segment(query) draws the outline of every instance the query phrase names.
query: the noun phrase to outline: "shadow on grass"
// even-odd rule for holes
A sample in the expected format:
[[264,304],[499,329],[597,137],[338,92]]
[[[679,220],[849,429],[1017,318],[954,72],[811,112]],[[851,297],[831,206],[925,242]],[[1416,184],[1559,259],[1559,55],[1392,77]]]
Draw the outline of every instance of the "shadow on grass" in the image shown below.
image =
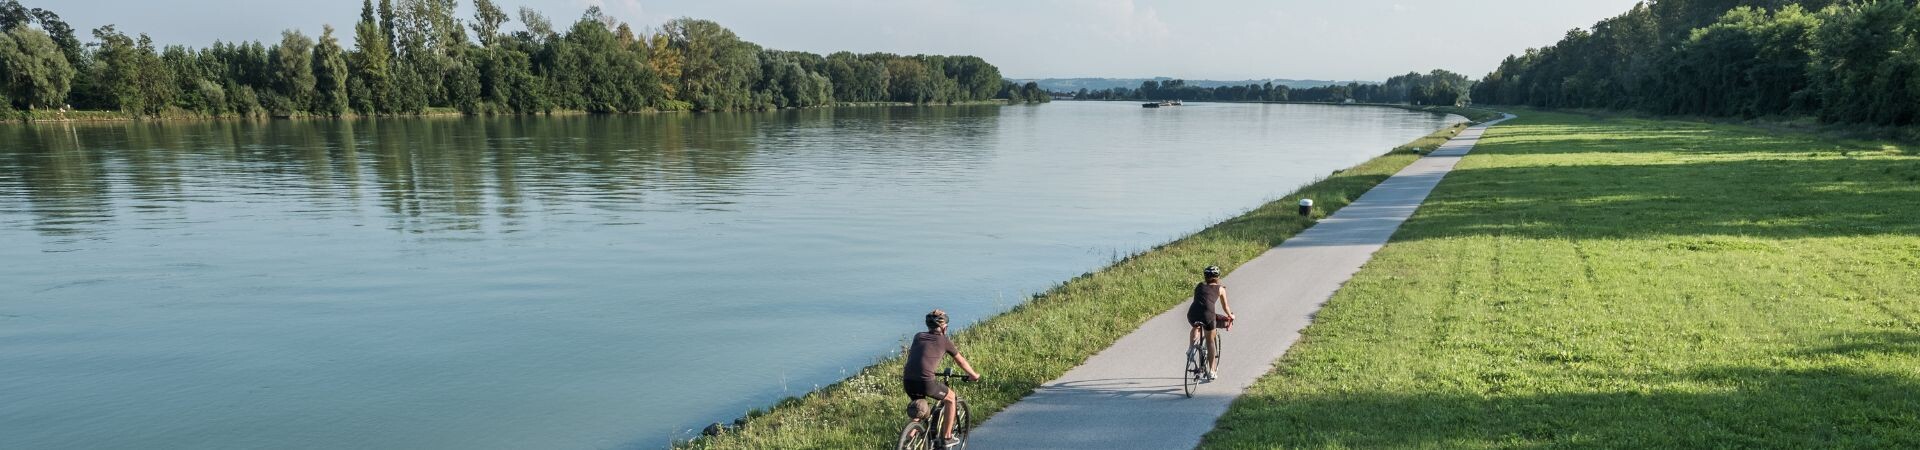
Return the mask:
[[[1239,400],[1206,438],[1205,448],[1533,448],[1556,447],[1653,448],[1920,448],[1920,372],[1912,362],[1920,353],[1920,334],[1909,320],[1903,330],[1848,333],[1809,339],[1792,349],[1729,362],[1730,354],[1710,351],[1697,360],[1649,360],[1644,365],[1566,370],[1518,361],[1496,362],[1482,373],[1438,369],[1449,357],[1404,362],[1417,379],[1346,378],[1348,359],[1366,359],[1325,349],[1311,362],[1286,363]],[[1500,235],[1548,239],[1647,239],[1678,250],[1755,249],[1767,251],[1792,247],[1767,241],[1807,238],[1920,235],[1920,183],[1920,158],[1880,155],[1857,159],[1833,153],[1844,145],[1685,124],[1655,127],[1624,120],[1597,125],[1526,125],[1493,134],[1451,174],[1395,237],[1395,241]],[[1538,326],[1576,326],[1510,311],[1493,311]],[[1327,339],[1366,339],[1343,335]]]
[[1475,235],[1512,235],[1543,238],[1611,238],[1665,236],[1725,235],[1777,238],[1920,234],[1920,210],[1895,205],[1920,205],[1920,161],[1836,159],[1763,159],[1656,164],[1600,164],[1456,169],[1395,239],[1407,240]]
[[[1467,390],[1422,394],[1368,392],[1297,397],[1257,393],[1241,399],[1208,438],[1205,448],[1270,447],[1447,447],[1772,448],[1920,448],[1920,384],[1911,373],[1873,372],[1842,366],[1814,368],[1730,367],[1687,372],[1650,386],[1581,389],[1577,392],[1527,392],[1526,381],[1493,377],[1494,384],[1513,383],[1516,387],[1462,385]],[[1853,344],[1808,350],[1827,353],[1912,355],[1920,336],[1910,333],[1854,335]],[[1502,394],[1482,393],[1505,388]]]
[[1900,331],[1876,331],[1872,332],[1838,334],[1827,337],[1833,344],[1803,351],[1799,356],[1822,356],[1826,355],[1848,357],[1866,357],[1878,355],[1911,357],[1920,356],[1920,333]]

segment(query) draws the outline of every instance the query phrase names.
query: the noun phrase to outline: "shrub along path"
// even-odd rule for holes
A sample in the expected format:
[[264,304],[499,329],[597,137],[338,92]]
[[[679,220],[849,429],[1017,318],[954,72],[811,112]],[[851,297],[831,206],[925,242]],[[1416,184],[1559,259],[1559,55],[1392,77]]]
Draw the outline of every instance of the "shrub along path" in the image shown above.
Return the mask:
[[1529,112],[1487,134],[1386,247],[1332,299],[1274,371],[1248,389],[1206,437],[1202,448],[1920,448],[1920,158],[1909,148],[1688,122]]
[[1283,354],[1322,303],[1368,260],[1418,207],[1436,185],[1494,122],[1468,129],[1426,157],[1411,164],[1335,214],[1234,270],[1224,279],[1237,320],[1234,331],[1226,332],[1219,380],[1200,386],[1192,399],[1182,395],[1181,376],[1188,329],[1184,319],[1185,303],[1153,318],[1111,346],[1002,411],[974,431],[969,448],[1191,448],[1233,401]]

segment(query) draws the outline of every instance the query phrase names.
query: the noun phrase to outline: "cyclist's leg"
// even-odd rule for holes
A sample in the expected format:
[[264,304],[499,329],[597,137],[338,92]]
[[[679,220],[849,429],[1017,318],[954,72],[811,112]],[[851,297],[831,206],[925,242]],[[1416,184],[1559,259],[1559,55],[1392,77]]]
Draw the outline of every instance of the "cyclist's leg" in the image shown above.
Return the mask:
[[943,407],[944,415],[940,432],[942,439],[953,439],[953,428],[957,413],[956,406],[956,394],[949,386],[945,391],[941,400]]
[[1218,333],[1218,329],[1210,329],[1206,330],[1207,338],[1206,344],[1211,359],[1206,363],[1210,373],[1217,371],[1217,365],[1219,358]]

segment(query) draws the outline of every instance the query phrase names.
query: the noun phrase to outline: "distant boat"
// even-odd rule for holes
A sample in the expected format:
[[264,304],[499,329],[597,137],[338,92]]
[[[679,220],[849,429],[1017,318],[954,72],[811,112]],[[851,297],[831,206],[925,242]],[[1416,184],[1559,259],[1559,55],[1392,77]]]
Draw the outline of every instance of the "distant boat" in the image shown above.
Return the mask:
[[1165,100],[1158,102],[1143,103],[1141,107],[1148,108],[1153,108],[1177,106],[1182,106],[1182,102],[1179,100]]

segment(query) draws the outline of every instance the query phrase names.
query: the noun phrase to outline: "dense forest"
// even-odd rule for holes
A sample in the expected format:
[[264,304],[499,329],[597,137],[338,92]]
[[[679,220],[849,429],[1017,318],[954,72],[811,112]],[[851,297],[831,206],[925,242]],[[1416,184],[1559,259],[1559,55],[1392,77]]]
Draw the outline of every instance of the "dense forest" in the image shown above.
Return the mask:
[[1278,101],[1323,102],[1403,103],[1456,106],[1466,103],[1474,82],[1466,76],[1443,70],[1434,70],[1426,74],[1415,72],[1393,77],[1382,83],[1352,83],[1299,89],[1268,83],[1234,86],[1198,87],[1178,79],[1162,81],[1150,80],[1142,82],[1139,88],[1118,88],[1095,90],[1082,89],[1073,94],[1076,99],[1091,100],[1170,100],[1207,101]]
[[1902,126],[1920,123],[1920,6],[1913,0],[1819,1],[1748,0],[1652,0],[1585,30],[1575,29],[1554,45],[1509,57],[1473,90],[1477,102],[1545,107],[1631,109],[1656,113],[1746,117],[1777,116],[1816,116],[1827,122]]
[[409,115],[446,107],[468,114],[521,114],[573,110],[604,113],[656,110],[738,110],[817,106],[845,102],[946,103],[1006,99],[1016,102],[1045,102],[1049,97],[1034,84],[1016,85],[1004,79],[996,67],[977,57],[843,52],[825,55],[767,49],[746,41],[714,22],[686,18],[671,20],[652,32],[639,32],[593,6],[578,21],[557,25],[536,11],[523,7],[518,10],[519,31],[508,31],[506,25],[515,19],[492,0],[473,0],[475,13],[469,21],[455,16],[456,0],[363,0],[360,19],[350,31],[354,48],[344,48],[330,25],[317,38],[289,29],[275,42],[218,42],[200,49],[171,45],[158,48],[145,34],[131,36],[110,25],[91,30],[92,42],[83,44],[73,29],[51,10],[25,7],[16,0],[0,0],[0,101],[15,111],[68,108],[122,111],[135,116],[285,116]]

